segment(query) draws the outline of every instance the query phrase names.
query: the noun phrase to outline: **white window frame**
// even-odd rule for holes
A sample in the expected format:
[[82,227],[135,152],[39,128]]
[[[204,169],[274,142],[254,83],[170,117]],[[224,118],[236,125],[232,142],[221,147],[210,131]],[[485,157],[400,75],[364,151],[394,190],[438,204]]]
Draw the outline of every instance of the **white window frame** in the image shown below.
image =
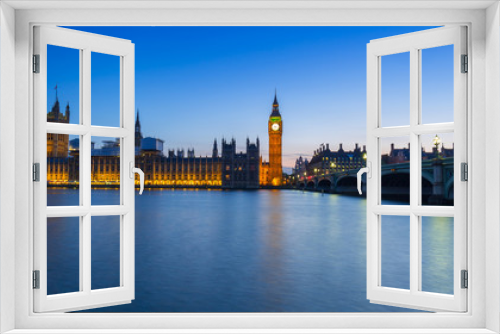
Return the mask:
[[[467,128],[466,124],[467,108],[467,73],[462,73],[462,55],[467,55],[466,26],[456,26],[442,27],[369,41],[367,48],[367,163],[371,171],[367,180],[367,297],[371,302],[404,307],[408,304],[417,309],[462,312],[466,310],[467,289],[461,288],[461,270],[467,270],[466,230],[467,226],[467,182],[461,180],[461,163],[467,163]],[[451,59],[453,67],[454,115],[452,122],[431,124],[422,123],[422,50],[439,47],[453,45],[453,55]],[[433,293],[422,291],[422,219],[424,217],[453,217],[453,294]],[[455,193],[453,206],[440,206],[422,205],[422,196],[421,187],[422,149],[421,134],[452,133],[454,142],[454,185]],[[381,233],[384,216],[390,215],[404,216],[408,218],[409,228],[409,289],[399,289],[382,286],[382,244]],[[409,52],[409,120],[409,125],[383,127],[382,92],[383,56]],[[410,200],[408,205],[383,205],[381,196],[382,192],[381,172],[382,140],[392,137],[407,137],[410,144]]]
[[[135,195],[132,169],[134,165],[134,119],[135,113],[134,44],[127,40],[109,37],[57,27],[35,26],[34,31],[34,52],[39,55],[39,73],[33,74],[34,94],[34,162],[39,164],[40,175],[39,182],[33,183],[34,217],[34,244],[33,269],[39,271],[39,288],[34,290],[34,312],[70,311],[115,305],[129,303],[134,299],[135,289],[134,243],[135,239]],[[79,53],[80,118],[78,124],[65,124],[48,122],[46,117],[47,99],[47,45],[69,48]],[[75,292],[47,295],[47,219],[53,217],[75,217],[79,219],[79,254],[80,258],[79,277],[79,291]],[[47,133],[59,134],[78,135],[80,139],[80,169],[79,206],[47,206]],[[119,218],[120,272],[120,286],[111,288],[91,290],[91,252],[92,246],[91,233],[93,216],[114,216]],[[119,62],[120,101],[119,105],[119,127],[98,126],[92,125],[91,98],[91,60],[93,51],[118,57]],[[102,136],[120,139],[120,201],[118,205],[91,205],[91,146],[92,136]]]
[[[155,3],[91,1],[74,4],[68,2],[25,2],[9,1],[0,4],[0,159],[0,328],[1,332],[16,329],[15,333],[35,333],[42,329],[67,333],[83,328],[93,333],[103,332],[107,329],[129,329],[128,333],[144,333],[148,329],[166,329],[162,332],[181,332],[181,328],[190,328],[190,332],[251,332],[285,332],[338,333],[347,331],[351,333],[392,332],[427,332],[488,333],[500,331],[500,237],[498,204],[500,199],[499,178],[500,116],[497,112],[500,108],[500,21],[497,1],[437,1],[430,2],[406,1],[390,2],[380,1],[360,2],[335,1],[329,2],[303,1],[287,2],[283,1],[222,3],[214,1],[180,4],[176,2]],[[468,143],[470,156],[468,197],[469,245],[468,266],[469,270],[468,313],[409,314],[328,313],[316,314],[116,314],[34,314],[31,284],[32,206],[32,184],[30,180],[32,149],[32,86],[30,69],[33,24],[79,25],[368,25],[402,25],[410,26],[464,24],[469,28],[469,46],[468,107],[469,111],[468,130],[472,135]],[[105,7],[133,6],[144,9],[101,9]],[[14,11],[9,5],[25,7]],[[146,6],[159,6],[164,8],[147,9]],[[14,142],[15,146],[5,145]]]

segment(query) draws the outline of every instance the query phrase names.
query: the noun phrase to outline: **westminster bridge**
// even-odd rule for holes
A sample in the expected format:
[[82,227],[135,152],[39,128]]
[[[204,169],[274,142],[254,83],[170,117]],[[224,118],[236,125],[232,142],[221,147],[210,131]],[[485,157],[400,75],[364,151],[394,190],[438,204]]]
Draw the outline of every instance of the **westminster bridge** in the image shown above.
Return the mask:
[[[453,202],[454,186],[454,157],[448,158],[422,160],[422,195],[424,199],[437,204],[449,202]],[[305,176],[294,176],[290,183],[297,189],[325,192],[340,194],[358,194],[357,187],[357,174],[359,168],[341,172],[329,173]],[[386,198],[397,198],[405,200],[409,196],[410,172],[410,165],[408,161],[403,163],[389,164],[382,165],[381,180],[382,196]],[[363,174],[362,185],[363,193],[366,194],[366,174]]]

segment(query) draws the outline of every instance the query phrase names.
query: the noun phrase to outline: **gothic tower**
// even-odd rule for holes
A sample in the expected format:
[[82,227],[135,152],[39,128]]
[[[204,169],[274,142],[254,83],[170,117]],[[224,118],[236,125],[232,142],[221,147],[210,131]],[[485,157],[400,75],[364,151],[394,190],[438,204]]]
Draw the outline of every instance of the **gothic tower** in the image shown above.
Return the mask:
[[217,140],[215,138],[214,140],[213,147],[212,158],[217,158],[218,156]]
[[272,111],[268,121],[269,147],[269,182],[274,186],[280,186],[282,183],[282,130],[283,132],[282,124],[282,120],[281,115],[279,111],[279,106],[276,93],[275,94]]
[[[65,134],[47,134],[47,157],[51,157],[64,158],[68,156],[69,150],[69,135]],[[56,99],[54,104],[51,110],[47,115],[47,121],[49,122],[64,123],[69,124],[70,118],[70,111],[69,102],[67,105],[64,114],[60,110],[60,104],[58,100],[57,89],[56,85]]]
[[141,130],[141,126],[139,118],[139,110],[137,110],[137,113],[135,127],[135,147],[141,147],[142,140],[143,138]]

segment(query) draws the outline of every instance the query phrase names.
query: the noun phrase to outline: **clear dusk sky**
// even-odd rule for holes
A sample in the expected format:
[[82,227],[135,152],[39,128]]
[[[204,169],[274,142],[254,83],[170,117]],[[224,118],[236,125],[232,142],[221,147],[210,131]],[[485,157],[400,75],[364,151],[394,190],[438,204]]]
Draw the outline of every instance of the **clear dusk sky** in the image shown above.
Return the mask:
[[[337,150],[339,142],[349,151],[357,143],[364,146],[366,138],[366,45],[371,40],[426,29],[430,27],[71,27],[79,30],[131,40],[135,44],[136,60],[136,107],[140,112],[143,135],[161,138],[165,141],[165,149],[194,148],[196,155],[210,155],[214,138],[220,143],[221,138],[236,138],[238,151],[244,150],[247,136],[253,141],[259,136],[263,159],[268,161],[268,145],[267,124],[276,88],[283,121],[283,167],[293,167],[295,159],[301,155],[309,158],[321,143],[329,143],[331,149]],[[423,122],[453,121],[453,81],[452,64],[448,61],[452,54],[452,47],[444,47],[433,50],[424,50],[422,62],[423,92]],[[92,54],[92,124],[118,126],[119,86],[119,57]],[[407,125],[409,105],[409,58],[407,54],[383,57],[382,72],[383,126]],[[71,122],[78,123],[78,52],[50,46],[48,64],[48,88],[58,86],[58,97],[63,107],[69,102],[72,113]],[[55,101],[55,91],[48,89],[48,110]],[[404,139],[395,140],[396,146],[406,145],[408,141]]]

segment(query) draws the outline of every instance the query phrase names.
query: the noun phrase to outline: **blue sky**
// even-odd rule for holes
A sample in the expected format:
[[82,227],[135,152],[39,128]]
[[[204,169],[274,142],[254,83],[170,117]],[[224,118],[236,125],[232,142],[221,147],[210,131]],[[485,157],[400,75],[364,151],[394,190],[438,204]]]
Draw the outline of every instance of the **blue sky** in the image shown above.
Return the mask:
[[[331,149],[337,149],[339,143],[343,143],[344,149],[352,149],[356,143],[363,145],[366,141],[366,45],[371,40],[425,29],[429,27],[71,27],[75,29],[131,40],[136,45],[136,106],[140,111],[143,134],[164,139],[166,148],[195,148],[196,155],[210,155],[214,138],[236,138],[238,150],[243,150],[247,136],[253,141],[260,137],[262,155],[267,161],[268,151],[267,123],[276,88],[283,121],[283,161],[285,167],[292,167],[295,159],[300,155],[309,157],[321,143],[330,143]],[[445,61],[451,56],[452,46],[423,51],[422,68],[422,105],[424,122],[452,121],[453,97],[451,63]],[[119,86],[119,62],[116,56],[92,54],[92,124],[118,126]],[[382,61],[383,125],[407,125],[409,108],[408,57],[404,54],[386,57]],[[48,88],[58,86],[59,101],[64,105],[69,102],[72,112],[72,123],[78,122],[78,51],[49,47]],[[55,91],[48,90],[48,108],[54,103]]]

